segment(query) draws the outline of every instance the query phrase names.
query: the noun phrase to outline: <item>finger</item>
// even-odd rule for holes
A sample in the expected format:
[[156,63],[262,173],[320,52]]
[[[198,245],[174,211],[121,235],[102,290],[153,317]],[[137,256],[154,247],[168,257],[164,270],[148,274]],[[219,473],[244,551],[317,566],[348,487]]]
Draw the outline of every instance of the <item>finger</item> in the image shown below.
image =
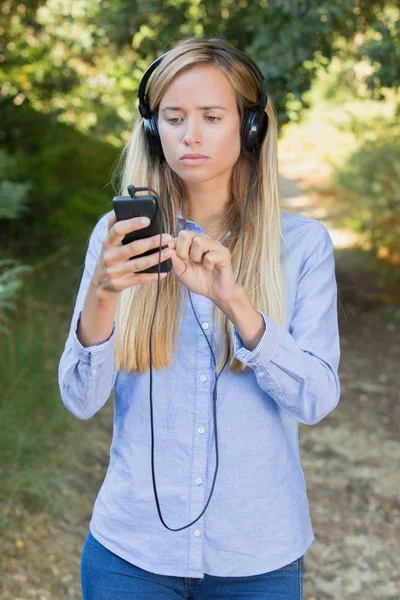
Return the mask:
[[108,232],[109,232],[112,226],[117,222],[116,215],[114,211],[112,211],[108,216]]
[[138,257],[134,259],[127,261],[120,266],[120,272],[124,274],[135,273],[142,271],[148,268],[166,260],[171,257],[172,250],[168,248],[161,251],[161,258],[159,261],[159,252],[157,251],[149,255],[145,256]]
[[[108,271],[108,277],[114,286],[119,281],[127,277],[140,273],[153,266],[158,265],[159,261],[157,252],[157,260],[153,256],[149,257],[143,257],[123,263],[124,264],[119,263],[112,267]],[[161,263],[171,257],[168,256],[161,256]]]
[[150,220],[146,217],[133,217],[135,218],[126,219],[116,222],[111,228],[108,234],[108,244],[112,246],[116,246],[120,244],[125,235],[130,232],[146,228],[150,224]]
[[183,260],[189,260],[189,251],[193,238],[196,234],[193,233],[186,230],[183,230],[178,234],[176,246],[176,252],[177,256]]
[[[158,281],[158,273],[131,273],[128,275],[126,275],[119,280],[119,284],[122,290],[133,286],[147,283],[156,282]],[[160,279],[162,280],[166,278],[169,273],[160,273]]]
[[217,248],[208,252],[204,255],[202,264],[203,268],[207,271],[213,271],[217,267],[221,269],[230,266],[230,253],[226,252],[224,247],[221,251],[221,249]]
[[201,263],[204,257],[205,253],[218,248],[220,244],[211,238],[205,235],[197,235],[193,237],[189,253],[189,258],[194,262]]
[[187,269],[187,263],[177,256],[176,251],[173,251],[172,256],[171,254],[171,259],[173,267],[173,271],[175,275],[179,280],[186,271]]
[[[134,281],[135,285],[146,283],[155,282],[159,281],[158,280],[158,273],[137,273],[139,274],[135,274],[131,275],[131,277]],[[168,273],[164,272],[165,273],[160,273],[160,280],[165,279],[168,275]]]
[[[127,260],[131,257],[139,255],[147,251],[152,249],[159,248],[160,244],[160,234],[147,238],[141,240],[137,240],[128,244],[124,245],[122,254],[124,259]],[[171,236],[168,234],[162,234],[161,239],[161,246],[169,246],[168,242],[171,240]]]
[[[137,240],[126,245],[108,246],[104,251],[104,259],[107,266],[113,266],[114,264],[123,263],[133,257],[144,253],[149,250],[159,248],[160,242],[160,236],[156,235],[149,238],[145,238],[142,240]],[[161,240],[162,247],[167,247],[171,236],[168,234],[163,234]]]
[[177,241],[178,238],[171,238],[171,239],[168,243],[168,247],[172,249],[176,249]]

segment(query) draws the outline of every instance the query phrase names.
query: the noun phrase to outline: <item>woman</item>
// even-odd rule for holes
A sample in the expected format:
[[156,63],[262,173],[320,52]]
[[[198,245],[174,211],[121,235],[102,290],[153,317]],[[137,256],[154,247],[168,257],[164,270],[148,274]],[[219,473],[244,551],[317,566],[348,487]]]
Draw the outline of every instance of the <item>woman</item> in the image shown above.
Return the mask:
[[[139,217],[117,222],[113,212],[101,218],[92,232],[70,331],[59,369],[61,396],[66,407],[80,419],[90,418],[107,400],[115,384],[115,417],[109,469],[97,498],[82,555],[81,572],[84,600],[180,598],[290,600],[301,599],[303,556],[313,540],[305,483],[299,456],[297,423],[316,424],[335,407],[339,399],[336,289],[332,243],[326,229],[315,220],[281,210],[279,201],[277,167],[277,123],[258,68],[222,40],[189,39],[179,44],[149,69],[139,93],[140,113],[124,156],[121,190],[126,194],[127,185],[148,186],[159,192],[168,235],[163,235],[161,260],[172,259],[170,274],[140,273],[159,262],[159,236],[123,245],[124,234],[147,226]],[[158,288],[159,298],[152,334],[152,353],[150,357],[149,340]],[[149,381],[152,385],[152,411],[149,407]],[[138,256],[151,248],[158,251],[144,257]]]

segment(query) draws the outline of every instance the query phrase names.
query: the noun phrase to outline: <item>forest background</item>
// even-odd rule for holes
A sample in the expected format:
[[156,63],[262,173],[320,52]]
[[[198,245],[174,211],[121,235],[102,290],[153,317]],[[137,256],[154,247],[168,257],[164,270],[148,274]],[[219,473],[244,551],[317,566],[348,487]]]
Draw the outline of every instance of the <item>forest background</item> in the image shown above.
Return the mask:
[[[96,478],[96,447],[97,440],[62,406],[57,385],[57,366],[65,341],[89,235],[99,216],[111,208],[113,167],[136,119],[137,91],[142,74],[152,60],[175,43],[188,36],[224,37],[255,60],[266,78],[268,90],[278,113],[281,147],[298,156],[312,157],[315,174],[312,189],[346,230],[354,232],[365,263],[371,266],[377,289],[385,295],[384,326],[392,332],[399,329],[400,239],[400,3],[363,0],[239,0],[46,0],[4,1],[0,10],[0,422],[0,531],[10,532],[14,553],[23,552],[24,541],[17,524],[27,515],[45,513],[57,519],[73,519]],[[50,572],[57,578],[57,566]]]

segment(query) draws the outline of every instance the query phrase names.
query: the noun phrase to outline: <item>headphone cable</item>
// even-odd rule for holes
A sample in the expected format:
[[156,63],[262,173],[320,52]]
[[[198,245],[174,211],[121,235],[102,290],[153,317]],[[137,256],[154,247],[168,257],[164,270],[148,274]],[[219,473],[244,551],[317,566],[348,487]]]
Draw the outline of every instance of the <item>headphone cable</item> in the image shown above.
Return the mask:
[[[152,481],[154,494],[158,515],[161,522],[166,529],[177,532],[189,528],[201,518],[207,509],[212,497],[216,481],[219,465],[218,437],[217,426],[217,388],[218,380],[230,357],[230,349],[228,337],[227,322],[227,317],[225,317],[224,325],[228,351],[226,359],[219,373],[215,373],[215,381],[213,391],[213,413],[216,461],[213,479],[209,495],[206,503],[203,509],[196,519],[184,526],[177,528],[172,528],[167,525],[163,518],[157,491],[154,457],[154,451],[155,447],[153,399],[152,397],[153,387],[152,348],[152,335],[159,298],[160,293],[161,253],[162,248],[161,241],[161,232],[160,239],[158,273],[156,301],[150,328],[149,345],[149,363],[150,409],[151,439],[151,461]],[[248,205],[255,178],[255,162],[253,154],[250,182],[247,195],[242,228],[242,241],[241,254],[238,271],[236,278],[236,284],[240,275],[243,259],[245,225]],[[194,308],[190,291],[188,290],[189,298],[195,318],[203,334],[210,349],[213,358],[214,368],[216,368],[216,360],[214,352],[209,340],[202,327]],[[150,188],[146,188],[154,193],[157,199],[160,222],[160,233],[163,229],[161,202],[157,192]],[[168,199],[170,203],[169,195]]]

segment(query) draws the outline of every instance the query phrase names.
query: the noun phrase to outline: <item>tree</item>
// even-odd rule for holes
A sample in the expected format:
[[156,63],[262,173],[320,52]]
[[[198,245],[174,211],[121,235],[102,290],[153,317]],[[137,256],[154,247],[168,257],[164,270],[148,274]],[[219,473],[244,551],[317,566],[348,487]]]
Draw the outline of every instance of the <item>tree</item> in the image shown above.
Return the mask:
[[298,100],[298,110],[302,109],[304,92],[309,89],[317,68],[328,64],[333,55],[353,52],[370,60],[373,70],[368,79],[371,90],[377,92],[381,84],[390,87],[399,85],[400,22],[398,5],[380,0],[242,0],[114,0],[68,0],[16,1],[6,0],[0,14],[0,25],[3,31],[3,49],[0,54],[4,69],[0,79],[3,96],[12,96],[16,104],[27,102],[38,111],[54,113],[63,121],[117,145],[123,142],[127,123],[131,122],[138,83],[145,68],[152,59],[186,36],[223,36],[254,59],[265,75],[268,89],[279,112],[281,125],[288,119],[286,108],[288,98]]

